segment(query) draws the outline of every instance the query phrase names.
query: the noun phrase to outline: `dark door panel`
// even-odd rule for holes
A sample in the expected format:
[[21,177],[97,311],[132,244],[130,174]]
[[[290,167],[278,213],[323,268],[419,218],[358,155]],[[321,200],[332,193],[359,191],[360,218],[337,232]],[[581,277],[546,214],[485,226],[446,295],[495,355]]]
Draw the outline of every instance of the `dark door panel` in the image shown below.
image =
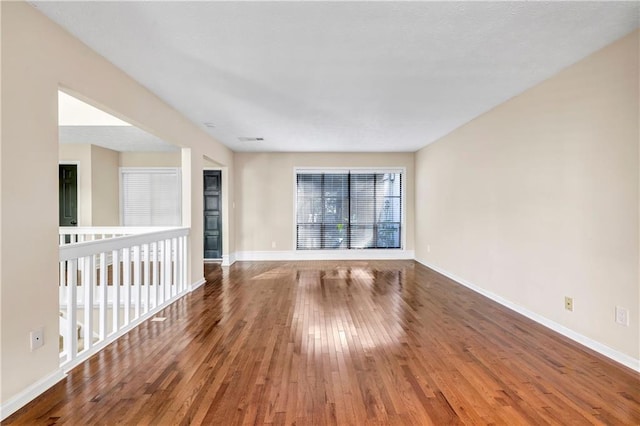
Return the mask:
[[59,165],[59,226],[77,226],[77,165]]
[[204,259],[218,259],[222,258],[222,234],[221,213],[220,209],[221,205],[221,171],[213,170],[205,170],[203,183],[204,189],[204,233],[203,237],[204,241]]

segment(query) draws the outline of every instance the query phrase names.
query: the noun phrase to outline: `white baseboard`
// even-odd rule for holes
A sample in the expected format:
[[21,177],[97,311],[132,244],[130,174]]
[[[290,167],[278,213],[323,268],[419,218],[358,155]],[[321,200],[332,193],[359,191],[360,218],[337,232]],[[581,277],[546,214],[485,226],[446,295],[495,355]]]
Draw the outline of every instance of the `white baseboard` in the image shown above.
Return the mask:
[[52,373],[32,384],[5,402],[0,405],[0,421],[4,421],[8,417],[37,397],[66,377],[62,369],[58,369]]
[[482,295],[526,317],[560,334],[585,346],[617,362],[640,373],[640,360],[618,351],[551,320],[543,316],[514,303],[500,296],[461,278],[427,262],[417,259],[416,261],[429,268]]
[[193,291],[204,284],[205,284],[206,280],[204,277],[191,284],[189,288],[189,291]]
[[227,267],[233,265],[231,264],[235,263],[236,259],[235,253],[231,253],[231,254],[222,256],[222,262],[221,266]]
[[373,249],[365,250],[318,250],[264,251],[255,251],[235,252],[234,261],[284,261],[307,260],[413,260],[415,255],[413,250],[395,250]]

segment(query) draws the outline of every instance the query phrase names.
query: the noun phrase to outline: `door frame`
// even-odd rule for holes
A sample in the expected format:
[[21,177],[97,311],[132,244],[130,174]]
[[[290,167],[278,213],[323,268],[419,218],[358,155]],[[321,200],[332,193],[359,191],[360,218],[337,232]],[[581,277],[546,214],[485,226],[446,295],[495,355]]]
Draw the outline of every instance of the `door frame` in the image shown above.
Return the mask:
[[77,227],[86,226],[84,222],[81,223],[82,219],[82,200],[81,181],[81,162],[76,160],[58,160],[58,166],[63,165],[76,165],[76,183],[77,205],[77,217],[78,222]]

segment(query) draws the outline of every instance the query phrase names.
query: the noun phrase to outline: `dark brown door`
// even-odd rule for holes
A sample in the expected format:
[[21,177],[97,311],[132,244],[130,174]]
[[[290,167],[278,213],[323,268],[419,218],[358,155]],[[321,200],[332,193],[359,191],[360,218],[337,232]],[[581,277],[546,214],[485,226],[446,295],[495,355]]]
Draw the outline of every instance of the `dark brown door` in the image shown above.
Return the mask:
[[77,226],[78,215],[77,204],[77,165],[59,165],[59,226]]
[[204,259],[221,259],[222,257],[221,206],[221,171],[215,170],[205,170],[204,175]]

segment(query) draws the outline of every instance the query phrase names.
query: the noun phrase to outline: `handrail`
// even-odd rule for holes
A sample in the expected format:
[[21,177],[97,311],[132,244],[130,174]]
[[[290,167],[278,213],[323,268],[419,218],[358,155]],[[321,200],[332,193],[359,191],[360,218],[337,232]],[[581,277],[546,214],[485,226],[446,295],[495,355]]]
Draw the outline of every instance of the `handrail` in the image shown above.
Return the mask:
[[74,234],[81,235],[93,235],[104,234],[108,235],[119,234],[125,234],[130,235],[135,234],[146,233],[165,230],[175,229],[175,227],[166,227],[162,226],[158,227],[152,226],[137,227],[119,226],[80,227],[69,226],[65,227],[59,227],[59,234],[62,235]]
[[167,239],[180,237],[188,235],[190,228],[165,228],[162,230],[140,234],[129,235],[104,239],[81,242],[71,244],[61,245],[59,252],[59,261],[61,262],[81,257],[99,254],[103,252],[117,250],[124,248],[151,243],[163,239]]

